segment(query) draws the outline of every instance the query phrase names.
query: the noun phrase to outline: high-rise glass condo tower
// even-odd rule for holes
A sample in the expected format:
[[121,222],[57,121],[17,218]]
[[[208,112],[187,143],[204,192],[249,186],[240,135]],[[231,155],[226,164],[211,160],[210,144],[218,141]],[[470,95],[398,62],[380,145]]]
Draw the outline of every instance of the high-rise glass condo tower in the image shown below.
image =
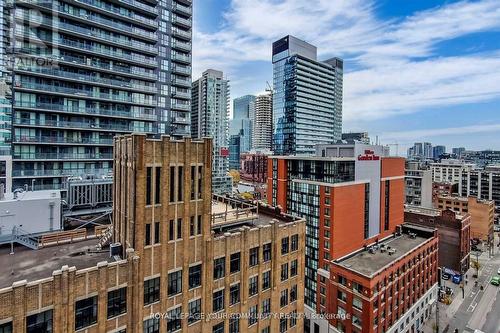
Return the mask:
[[211,69],[209,69],[203,73],[201,78],[192,83],[191,126],[192,137],[196,138],[209,137],[213,138],[212,186],[212,191],[217,194],[231,193],[232,189],[232,178],[228,175],[229,169],[229,151],[228,147],[229,143],[228,128],[229,106],[230,92],[229,81],[223,78],[223,72]]
[[322,62],[317,60],[317,47],[291,36],[287,36],[273,43],[273,82],[274,86],[273,105],[273,150],[276,155],[307,155],[314,154],[316,144],[329,144],[341,139],[342,127],[343,71],[343,61],[337,57]]
[[255,108],[255,103],[256,97],[252,95],[247,95],[234,99],[233,104],[233,118],[231,121],[230,131],[230,135],[237,135],[241,136],[241,148],[240,146],[241,152],[247,152],[252,149],[253,131],[254,126]]
[[92,177],[109,174],[112,169],[112,137],[118,134],[136,132],[181,136],[190,134],[190,113],[192,0],[128,0],[124,1],[106,0],[12,0],[11,16],[12,46],[13,108],[12,125],[13,167],[14,187],[28,184],[36,188],[58,188],[68,176]]
[[11,155],[11,149],[11,100],[12,96],[11,91],[11,84],[12,78],[8,69],[9,65],[7,56],[9,45],[9,8],[5,1],[1,1],[0,4],[0,155]]
[[272,134],[272,93],[257,95],[255,103],[255,113],[253,131],[253,145],[252,145],[255,150],[271,150]]

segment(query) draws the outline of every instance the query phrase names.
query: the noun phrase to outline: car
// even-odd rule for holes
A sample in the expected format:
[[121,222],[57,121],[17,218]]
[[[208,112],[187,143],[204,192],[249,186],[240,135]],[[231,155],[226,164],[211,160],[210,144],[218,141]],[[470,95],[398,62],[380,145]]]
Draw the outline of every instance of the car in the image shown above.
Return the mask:
[[492,278],[490,282],[491,284],[496,286],[500,286],[500,277],[496,276]]
[[445,273],[442,274],[442,279],[445,280],[449,280],[451,276],[449,275],[451,274]]
[[446,294],[451,296],[452,294],[453,296],[453,289],[449,287],[446,287],[445,290]]
[[452,280],[452,282],[456,284],[461,284],[459,283],[463,280],[462,279],[461,275],[455,274],[457,275],[453,275]]

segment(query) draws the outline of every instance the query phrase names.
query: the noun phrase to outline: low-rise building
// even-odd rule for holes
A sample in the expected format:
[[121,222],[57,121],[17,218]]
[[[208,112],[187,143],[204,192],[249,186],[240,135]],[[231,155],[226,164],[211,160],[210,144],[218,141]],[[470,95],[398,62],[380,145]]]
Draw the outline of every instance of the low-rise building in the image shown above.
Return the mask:
[[433,182],[432,185],[432,201],[435,209],[436,207],[436,201],[439,196],[451,196],[458,192],[458,184],[454,184],[450,182]]
[[249,153],[241,154],[241,164],[240,175],[241,179],[248,181],[259,183],[267,183],[267,172],[268,158],[269,154],[261,153],[257,152],[255,153]]
[[9,332],[39,332],[39,328],[50,327],[55,332],[204,332],[301,332],[303,328],[303,303],[305,224],[303,219],[290,216],[270,207],[258,207],[223,197],[211,196],[211,139],[199,140],[148,139],[140,134],[115,138],[114,199],[114,219],[111,234],[114,242],[109,252],[96,251],[95,241],[62,245],[33,252],[18,251],[15,258],[0,252],[0,264],[12,268],[0,271],[0,326]]
[[464,274],[468,271],[470,262],[470,251],[471,219],[468,213],[462,215],[451,210],[430,209],[412,206],[406,206],[404,218],[405,222],[430,228],[437,228],[439,239],[439,266],[454,271],[459,274]]
[[420,332],[425,321],[430,319],[437,300],[437,285],[438,239],[436,230],[403,223],[395,234],[351,253],[332,262],[330,272],[321,278],[319,283],[320,289],[325,291],[326,313],[338,314],[328,322],[339,332],[391,332]]
[[478,239],[482,241],[489,242],[493,240],[493,231],[495,206],[493,201],[489,200],[478,199],[474,197],[467,197],[469,198],[454,196],[437,196],[435,203],[436,208],[443,210],[451,210],[462,215],[469,213],[471,217],[471,239]]

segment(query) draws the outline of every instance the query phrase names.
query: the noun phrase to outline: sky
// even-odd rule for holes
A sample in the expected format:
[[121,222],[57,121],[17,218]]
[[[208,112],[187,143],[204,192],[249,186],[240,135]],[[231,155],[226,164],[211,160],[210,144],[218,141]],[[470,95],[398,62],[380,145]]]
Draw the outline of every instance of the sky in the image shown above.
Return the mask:
[[485,149],[500,149],[500,0],[452,1],[414,0],[194,0],[193,79],[197,79],[206,68],[220,69],[231,82],[231,98],[263,92],[272,79],[271,47],[273,41],[290,34],[317,46],[320,61],[335,56],[344,58],[344,80],[343,131],[367,131],[372,139],[384,144],[390,144],[394,151],[402,155],[413,142],[424,141],[446,146],[449,152],[453,146],[476,150]]

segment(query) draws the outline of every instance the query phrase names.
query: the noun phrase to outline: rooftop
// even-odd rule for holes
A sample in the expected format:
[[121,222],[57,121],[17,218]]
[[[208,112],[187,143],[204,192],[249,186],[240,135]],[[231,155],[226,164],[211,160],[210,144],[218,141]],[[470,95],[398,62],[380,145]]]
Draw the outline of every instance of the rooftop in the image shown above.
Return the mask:
[[426,233],[431,233],[432,229],[420,227],[420,228],[412,226],[412,229],[421,231],[416,236],[412,237],[408,234],[404,233],[399,236],[393,237],[385,241],[379,243],[377,248],[370,252],[370,248],[364,249],[336,262],[339,266],[359,273],[367,277],[371,277],[384,268],[394,262],[402,258],[418,247],[426,242],[430,238],[423,236]]
[[32,281],[45,278],[51,277],[53,272],[65,265],[74,266],[78,269],[88,268],[94,266],[99,262],[104,261],[113,261],[109,256],[109,251],[94,253],[89,253],[87,249],[95,249],[98,239],[84,241],[43,248],[36,250],[32,250],[22,246],[15,246],[13,255],[10,254],[10,246],[6,246],[0,247],[0,278],[0,288],[10,287],[14,282],[22,280]]

